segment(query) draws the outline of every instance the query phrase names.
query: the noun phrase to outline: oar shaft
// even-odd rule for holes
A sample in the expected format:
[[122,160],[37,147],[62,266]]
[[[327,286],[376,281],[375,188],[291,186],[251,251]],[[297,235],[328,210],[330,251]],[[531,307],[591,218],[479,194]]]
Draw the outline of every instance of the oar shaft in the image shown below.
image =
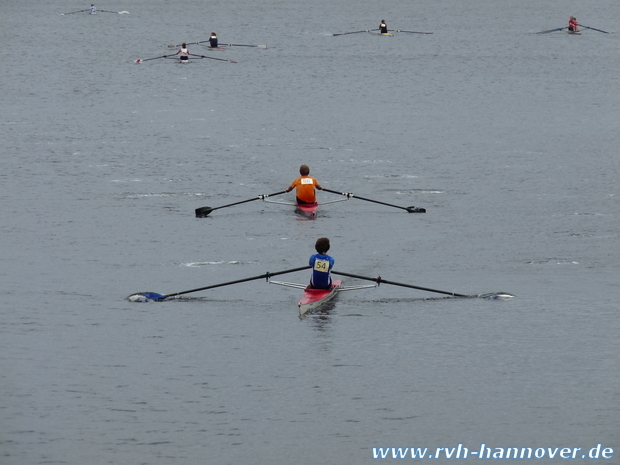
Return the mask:
[[212,208],[211,211],[214,210],[232,206],[249,202],[263,199],[266,197],[279,195],[284,193],[287,191],[281,191],[272,194],[266,195],[260,195],[254,198],[249,199],[233,203],[230,204]]
[[579,25],[579,26],[589,29],[604,33],[608,33],[609,32],[605,31],[598,29],[590,27],[580,24]]
[[564,29],[566,29],[569,27],[561,27],[563,28],[559,28],[548,30],[538,32],[537,34],[542,34],[549,33],[557,31],[560,31]]
[[220,287],[241,283],[264,278],[266,279],[270,277],[293,272],[305,270],[312,267],[309,265],[306,266],[288,270],[284,270],[272,273],[268,272],[264,274],[257,276],[246,278],[228,282],[216,284],[199,288],[175,293],[166,295],[165,298],[168,298],[186,294]]
[[396,32],[412,33],[417,34],[434,34],[431,32],[426,32],[412,31],[400,30],[396,30]]
[[[372,30],[363,30],[359,31],[355,31],[342,33],[337,33],[333,34],[333,36],[337,36],[344,35],[360,33],[365,32],[369,32]],[[379,30],[377,29],[373,29],[373,31],[375,30]]]
[[420,290],[448,295],[458,297],[469,297],[469,296],[446,291],[444,291],[428,288],[407,284],[401,283],[385,280],[379,277],[375,278],[368,277],[352,274],[342,272],[332,271],[332,275],[333,274],[351,277],[359,279],[372,281],[379,284],[383,283],[388,284]]
[[349,197],[355,198],[384,205],[402,209],[407,210],[407,208],[383,202],[362,197],[350,193],[348,194],[339,192],[324,188],[325,191],[337,194],[346,195]]
[[211,59],[221,61],[225,61],[229,62],[236,63],[236,61],[225,59],[220,58],[212,57],[201,55],[191,54],[191,53],[188,55],[195,57]]

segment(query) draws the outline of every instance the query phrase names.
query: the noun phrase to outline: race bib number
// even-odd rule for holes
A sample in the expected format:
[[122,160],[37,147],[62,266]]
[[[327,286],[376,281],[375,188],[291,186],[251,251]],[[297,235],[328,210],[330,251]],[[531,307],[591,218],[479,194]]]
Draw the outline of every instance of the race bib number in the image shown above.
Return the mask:
[[306,185],[311,185],[313,184],[313,180],[309,178],[302,178],[300,182],[301,184]]
[[318,259],[316,260],[315,261],[314,268],[312,268],[316,271],[323,272],[327,273],[329,270],[329,262],[324,260],[320,260]]

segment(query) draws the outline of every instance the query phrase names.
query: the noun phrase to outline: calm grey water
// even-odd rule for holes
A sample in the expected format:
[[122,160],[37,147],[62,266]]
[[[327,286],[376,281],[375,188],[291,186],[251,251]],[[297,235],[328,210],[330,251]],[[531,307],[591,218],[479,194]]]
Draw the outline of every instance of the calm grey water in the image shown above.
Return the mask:
[[[453,0],[372,2],[291,2],[109,1],[97,8],[132,14],[57,15],[89,7],[85,2],[0,1],[3,154],[1,159],[2,221],[0,340],[0,463],[4,464],[356,464],[373,462],[372,446],[477,447],[614,447],[615,458],[595,463],[618,464],[620,387],[618,364],[619,176],[620,41],[616,32],[619,2]],[[317,237],[330,236],[337,270],[459,293],[511,292],[513,300],[458,299],[389,285],[342,294],[325,311],[300,321],[296,306],[300,291],[255,281],[193,294],[180,301],[140,304],[125,300],[136,291],[171,293],[305,265]],[[324,206],[317,221],[302,221],[290,207],[257,201],[215,211],[206,219],[194,218],[195,207],[224,205],[285,189],[304,162],[325,187],[395,204],[428,208],[420,215],[356,199]],[[185,66],[162,58],[137,65],[133,61],[170,53],[167,45],[207,39],[213,29],[222,43],[265,44],[267,49],[238,47],[215,53],[194,44],[189,51],[237,61],[197,60]],[[586,29],[580,37],[534,32],[564,26],[570,15],[610,35]],[[365,33],[334,37],[333,33],[376,28],[383,17],[392,29],[435,32],[382,37]],[[281,278],[306,283],[306,272]],[[320,201],[338,198],[321,192]]]

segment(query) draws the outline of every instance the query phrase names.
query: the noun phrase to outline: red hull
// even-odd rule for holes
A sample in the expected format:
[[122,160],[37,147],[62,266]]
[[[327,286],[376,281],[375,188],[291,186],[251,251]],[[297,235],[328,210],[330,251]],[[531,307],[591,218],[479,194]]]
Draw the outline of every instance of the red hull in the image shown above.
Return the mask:
[[330,300],[335,296],[338,290],[342,285],[342,280],[333,280],[331,289],[314,289],[309,287],[309,286],[304,289],[304,294],[302,298],[298,303],[300,315],[304,315],[308,311],[318,307]]
[[316,219],[317,214],[319,205],[317,203],[313,204],[296,204],[296,212],[310,219]]

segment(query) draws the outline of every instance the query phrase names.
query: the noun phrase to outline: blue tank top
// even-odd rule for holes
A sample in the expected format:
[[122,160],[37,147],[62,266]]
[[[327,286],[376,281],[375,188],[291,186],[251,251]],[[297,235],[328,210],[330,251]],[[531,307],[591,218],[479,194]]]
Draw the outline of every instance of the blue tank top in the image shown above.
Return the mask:
[[321,289],[328,289],[331,283],[330,272],[334,265],[334,258],[328,255],[319,254],[315,254],[310,257],[309,263],[312,267],[312,272],[311,283],[313,287]]

